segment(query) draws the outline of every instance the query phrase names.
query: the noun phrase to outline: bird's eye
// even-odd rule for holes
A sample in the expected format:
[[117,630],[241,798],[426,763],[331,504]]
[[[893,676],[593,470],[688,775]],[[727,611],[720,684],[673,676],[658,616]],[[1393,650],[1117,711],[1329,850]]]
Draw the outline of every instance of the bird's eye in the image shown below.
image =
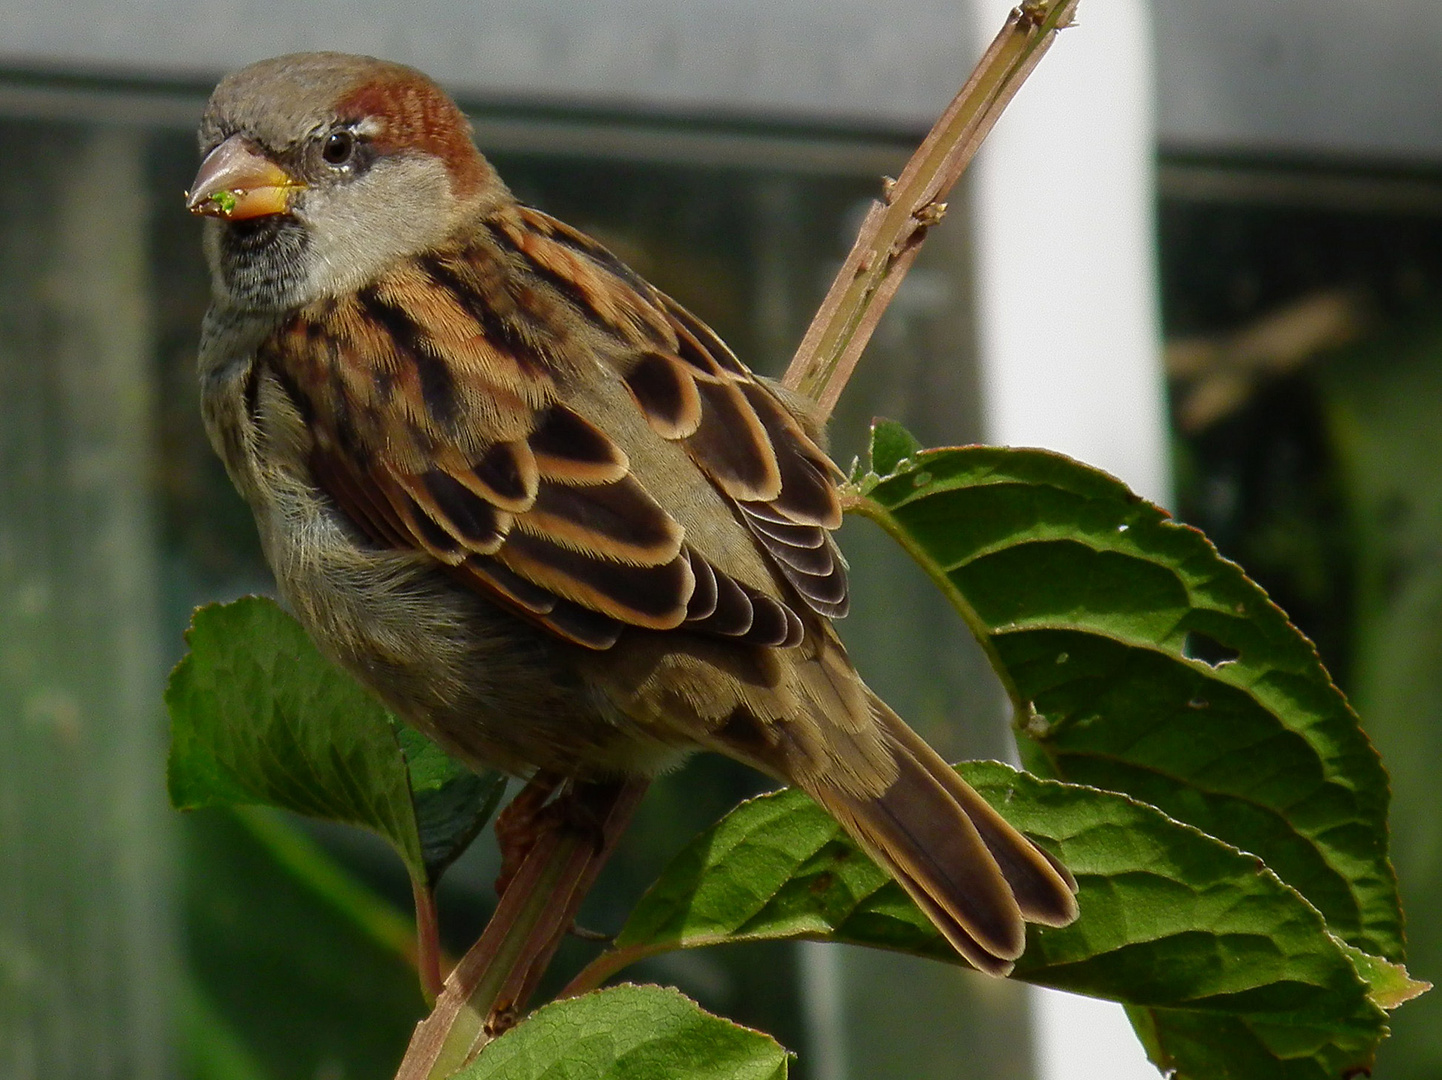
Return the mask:
[[333,166],[340,166],[349,162],[355,150],[356,144],[356,138],[352,133],[346,130],[336,130],[326,136],[321,149],[321,155],[325,162]]

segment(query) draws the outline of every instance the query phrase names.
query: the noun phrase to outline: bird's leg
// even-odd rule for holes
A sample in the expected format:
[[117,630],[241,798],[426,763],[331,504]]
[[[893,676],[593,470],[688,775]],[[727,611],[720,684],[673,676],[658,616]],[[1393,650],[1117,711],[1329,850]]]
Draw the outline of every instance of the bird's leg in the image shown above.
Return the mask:
[[562,780],[560,776],[539,771],[497,816],[494,826],[501,856],[501,865],[495,885],[498,896],[503,896],[545,828],[552,823],[556,815],[550,800]]
[[533,863],[562,863],[562,869],[552,890],[546,912],[529,940],[535,945],[529,957],[513,966],[513,975],[501,989],[487,1023],[487,1034],[493,1037],[511,1026],[533,993],[562,939],[573,929],[577,912],[619,839],[649,783],[645,779],[595,781],[572,781],[539,813],[540,832],[515,881],[518,885]]
[[[491,1039],[516,1021],[649,784],[645,779],[571,782],[550,802],[540,795],[510,816],[519,838],[514,845],[520,864],[508,877],[497,909],[481,937],[451,973],[431,1015],[417,1027],[396,1080],[422,1080],[433,1075],[449,1075],[475,1056]],[[528,814],[532,824],[522,827],[528,805],[538,812]],[[578,821],[595,826],[576,828]]]

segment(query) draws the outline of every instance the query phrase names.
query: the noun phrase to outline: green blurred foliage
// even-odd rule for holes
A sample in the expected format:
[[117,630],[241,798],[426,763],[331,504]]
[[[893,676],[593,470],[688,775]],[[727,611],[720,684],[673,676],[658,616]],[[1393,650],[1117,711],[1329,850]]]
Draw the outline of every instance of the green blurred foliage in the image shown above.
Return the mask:
[[[210,809],[187,815],[183,827],[183,907],[188,987],[182,1012],[185,1073],[194,1080],[383,1080],[393,1075],[413,1025],[428,1012],[420,994],[415,969],[392,945],[381,940],[354,916],[356,911],[315,886],[315,873],[301,875],[293,859],[282,862],[276,849],[277,837],[296,828],[285,820],[256,821],[230,811]],[[302,839],[312,870],[336,870],[330,857]]]
[[[1393,791],[1392,850],[1407,913],[1408,965],[1420,978],[1442,979],[1442,738],[1442,324],[1427,319],[1386,334],[1331,360],[1317,375],[1348,508],[1347,533],[1355,551],[1355,582],[1350,693],[1389,769]],[[1380,1074],[1402,1080],[1429,1080],[1442,1075],[1442,1002],[1429,995],[1396,1015],[1392,1044],[1384,1048]]]
[[[1231,334],[1287,304],[1330,290],[1344,290],[1362,316],[1359,336],[1315,348],[1283,373],[1260,376],[1238,407],[1177,441],[1180,510],[1254,577],[1314,641],[1381,754],[1392,785],[1391,848],[1405,910],[1408,967],[1416,978],[1442,978],[1442,789],[1436,780],[1442,729],[1442,438],[1442,217],[1434,210],[1441,181],[1434,170],[1394,174],[1385,169],[1345,168],[1272,168],[1290,184],[1296,199],[1216,202],[1163,199],[1161,217],[1164,322],[1169,338]],[[1433,1080],[1442,1074],[1442,999],[1434,992],[1398,1011],[1378,1055],[1377,1075],[1399,1080]],[[1434,193],[1430,203],[1387,199],[1391,180]],[[1352,183],[1350,201],[1306,197],[1339,179]],[[1249,168],[1232,164],[1233,175],[1245,180]]]

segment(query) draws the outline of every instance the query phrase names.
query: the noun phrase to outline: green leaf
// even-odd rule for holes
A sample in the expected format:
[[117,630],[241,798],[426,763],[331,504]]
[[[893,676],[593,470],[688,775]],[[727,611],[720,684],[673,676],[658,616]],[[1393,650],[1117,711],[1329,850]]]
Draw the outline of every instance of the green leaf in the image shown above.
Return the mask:
[[1359,975],[1367,983],[1369,998],[1379,1007],[1390,1011],[1432,989],[1432,984],[1411,978],[1405,967],[1363,952],[1342,942],[1342,948],[1353,964]]
[[709,1014],[674,989],[626,985],[547,1005],[488,1045],[475,1061],[456,1074],[455,1080],[560,1080],[771,1080],[787,1077],[788,1053],[770,1037]]
[[231,604],[210,604],[197,610],[185,638],[191,650],[173,671],[166,689],[166,707],[170,709],[170,802],[183,811],[202,806],[270,806],[374,830],[395,846],[416,881],[426,880],[407,770],[391,714],[316,650],[298,623],[266,597],[246,597]]
[[[958,770],[993,806],[1059,856],[1077,876],[1082,917],[1067,929],[1029,928],[1028,946],[1015,975],[1026,981],[1144,1006],[1160,1052],[1185,1076],[1331,1076],[1367,1063],[1384,1030],[1383,1014],[1316,910],[1248,855],[1122,795],[1028,776],[996,763],[968,763]],[[961,964],[959,957],[894,882],[859,851],[833,820],[796,790],[787,790],[748,801],[683,850],[637,906],[612,948],[592,969],[586,985],[643,956],[670,949],[744,940],[810,938],[887,948]],[[1293,1073],[1197,1070],[1189,1046],[1209,1029],[1245,1032],[1235,1062],[1259,1053]],[[1206,1060],[1231,1061],[1223,1044]]]
[[[1063,779],[1125,792],[1260,858],[1322,912],[1333,932],[1360,949],[1396,961],[1404,954],[1396,880],[1387,856],[1387,782],[1379,759],[1309,643],[1236,565],[1222,558],[1200,532],[1177,523],[1106,474],[1049,451],[970,447],[915,452],[885,475],[866,476],[850,508],[876,521],[904,546],[954,603],[989,654],[1013,701],[1028,765]],[[883,465],[894,458],[895,433],[881,429]]]
[[894,472],[913,456],[923,450],[922,444],[900,424],[893,421],[878,419],[872,425],[870,454],[872,473],[884,475]]
[[413,879],[433,888],[440,875],[473,840],[493,812],[504,791],[505,779],[498,773],[475,774],[413,730],[405,727],[351,678],[320,655],[297,622],[268,598],[251,597],[197,609],[186,637],[191,650],[173,672],[165,695],[173,729],[168,775],[171,801],[179,810],[211,806],[262,805],[371,829],[390,842],[402,857]]
[[171,801],[179,810],[207,806],[264,805],[371,829],[393,844],[417,882],[427,879],[405,758],[388,712],[353,681],[320,656],[297,623],[269,599],[252,597],[197,609],[186,637],[191,649],[172,672],[165,696],[173,729],[168,774]]
[[400,727],[399,738],[409,771],[411,788],[427,881],[433,887],[447,868],[468,848],[497,808],[506,790],[506,776],[494,771],[476,774],[412,728]]

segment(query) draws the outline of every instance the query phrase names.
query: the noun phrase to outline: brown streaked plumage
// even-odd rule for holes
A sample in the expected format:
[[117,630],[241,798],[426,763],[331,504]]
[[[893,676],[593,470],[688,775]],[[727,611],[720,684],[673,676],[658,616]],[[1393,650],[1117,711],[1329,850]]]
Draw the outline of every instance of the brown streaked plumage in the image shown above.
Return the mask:
[[1074,883],[1062,868],[995,813],[858,678],[828,621],[847,610],[846,566],[829,533],[840,524],[839,475],[803,406],[749,371],[703,323],[580,232],[516,202],[472,143],[465,117],[431,81],[407,67],[325,52],[282,57],[236,72],[217,87],[201,124],[202,166],[188,204],[205,215],[214,293],[199,359],[206,426],[236,485],[251,505],[281,592],[318,644],[400,714],[467,761],[523,774],[538,768],[574,775],[654,774],[697,746],[722,751],[809,792],[898,880],[959,951],[982,970],[1004,974],[1023,949],[1025,921],[1062,925],[1075,917]]

